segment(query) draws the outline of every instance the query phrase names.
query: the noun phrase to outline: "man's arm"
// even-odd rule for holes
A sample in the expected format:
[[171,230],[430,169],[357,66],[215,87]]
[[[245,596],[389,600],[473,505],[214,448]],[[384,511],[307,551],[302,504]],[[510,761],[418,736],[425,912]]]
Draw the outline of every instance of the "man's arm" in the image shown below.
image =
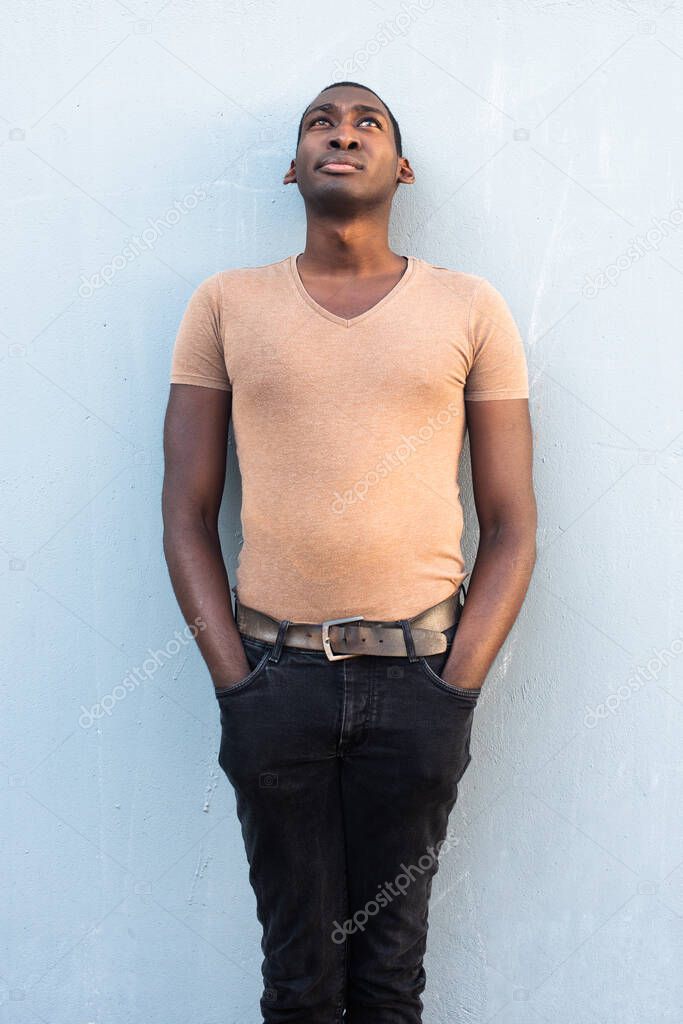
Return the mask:
[[525,596],[536,560],[537,511],[532,478],[532,433],[527,399],[466,401],[467,426],[469,434],[474,496],[480,531],[480,540],[465,603],[448,660],[443,670],[444,680],[460,687],[476,688],[482,685],[492,664],[517,617]]
[[222,555],[218,531],[218,517],[225,480],[228,429],[231,411],[231,392],[208,387],[185,384],[171,384],[164,426],[165,469],[162,495],[163,537],[164,551],[174,591],[187,624],[200,617],[206,625],[196,635],[197,642],[216,687],[228,686],[246,676],[250,669],[232,611],[229,581]]

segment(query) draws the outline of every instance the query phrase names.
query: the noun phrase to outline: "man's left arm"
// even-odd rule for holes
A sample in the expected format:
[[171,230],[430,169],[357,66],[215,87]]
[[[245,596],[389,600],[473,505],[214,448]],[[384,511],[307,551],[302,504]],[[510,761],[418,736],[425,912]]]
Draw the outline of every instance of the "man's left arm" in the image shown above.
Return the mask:
[[536,560],[537,511],[532,478],[532,436],[528,398],[466,402],[474,497],[480,532],[480,540],[464,606],[448,660],[442,672],[444,681],[465,688],[480,687],[516,619],[525,597]]

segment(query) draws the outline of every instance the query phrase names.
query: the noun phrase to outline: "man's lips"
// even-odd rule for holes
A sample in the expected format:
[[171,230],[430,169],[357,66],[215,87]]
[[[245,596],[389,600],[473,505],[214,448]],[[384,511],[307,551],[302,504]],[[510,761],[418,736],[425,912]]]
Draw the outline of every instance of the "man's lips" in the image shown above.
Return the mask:
[[347,162],[341,162],[330,161],[318,167],[317,170],[329,173],[338,174],[354,173],[363,169]]

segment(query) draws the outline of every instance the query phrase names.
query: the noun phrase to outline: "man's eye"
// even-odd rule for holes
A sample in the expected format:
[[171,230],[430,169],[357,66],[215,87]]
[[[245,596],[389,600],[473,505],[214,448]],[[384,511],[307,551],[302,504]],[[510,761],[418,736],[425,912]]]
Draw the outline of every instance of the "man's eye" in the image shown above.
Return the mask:
[[[308,126],[311,127],[315,125],[320,122],[326,122],[327,124],[331,124],[331,122],[328,118],[323,115],[321,115],[310,121]],[[369,115],[364,117],[363,117],[360,123],[367,121],[372,121],[376,126],[381,127],[380,121],[373,116]]]

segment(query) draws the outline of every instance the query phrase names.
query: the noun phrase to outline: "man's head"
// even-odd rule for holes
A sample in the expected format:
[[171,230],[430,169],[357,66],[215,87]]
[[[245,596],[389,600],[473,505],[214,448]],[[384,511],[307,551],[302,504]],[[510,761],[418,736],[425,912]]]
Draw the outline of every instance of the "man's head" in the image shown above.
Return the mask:
[[390,204],[399,183],[413,183],[414,176],[407,159],[403,157],[400,129],[391,111],[374,91],[357,82],[336,82],[323,89],[307,107],[301,119],[297,138],[296,159],[292,161],[283,183],[296,183],[304,199],[328,212],[343,214],[383,204]]
[[301,139],[304,120],[311,108],[317,104],[322,93],[334,88],[341,87],[354,87],[371,93],[379,102],[380,108],[384,110],[393,130],[394,141],[397,155],[402,157],[402,142],[399,124],[386,103],[379,97],[377,93],[360,83],[349,81],[339,81],[325,87],[318,96],[306,109],[300,120],[297,137],[296,148],[298,148]]

